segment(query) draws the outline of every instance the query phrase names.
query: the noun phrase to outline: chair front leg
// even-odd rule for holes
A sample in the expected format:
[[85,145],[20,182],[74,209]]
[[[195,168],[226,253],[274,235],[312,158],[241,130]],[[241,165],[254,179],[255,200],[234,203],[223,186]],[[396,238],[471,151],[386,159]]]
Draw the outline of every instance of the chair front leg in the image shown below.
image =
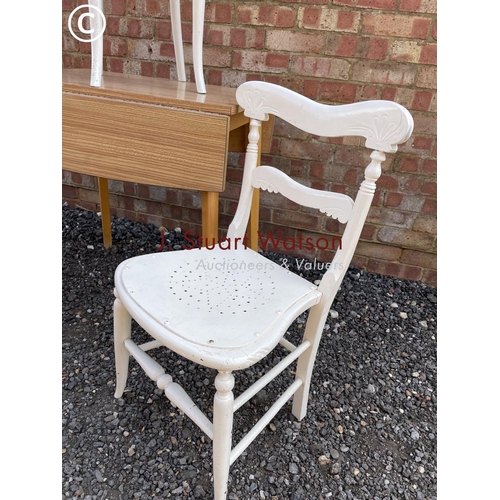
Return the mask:
[[193,0],[193,62],[197,92],[202,94],[206,93],[206,89],[203,71],[203,44],[204,24],[205,0]]
[[225,500],[227,495],[227,486],[229,475],[230,457],[232,442],[232,433],[234,406],[234,398],[232,390],[234,386],[234,377],[231,372],[219,372],[215,380],[215,385],[217,392],[214,397],[213,420],[214,437],[213,442],[213,460],[214,482],[214,500]]
[[117,297],[114,302],[114,342],[115,356],[116,378],[116,385],[115,398],[120,398],[122,395],[126,385],[128,374],[129,359],[130,355],[124,344],[125,340],[131,337],[131,316],[125,308],[119,298]]

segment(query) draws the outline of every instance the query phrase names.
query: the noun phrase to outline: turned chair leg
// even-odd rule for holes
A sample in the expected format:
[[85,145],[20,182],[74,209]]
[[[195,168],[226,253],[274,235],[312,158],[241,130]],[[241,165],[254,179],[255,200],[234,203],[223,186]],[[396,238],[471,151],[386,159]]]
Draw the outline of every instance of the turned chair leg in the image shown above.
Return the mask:
[[180,9],[180,0],[170,0],[170,6],[171,22],[172,34],[174,45],[175,61],[176,59],[177,77],[178,81],[185,82],[186,80],[183,45]]
[[203,71],[203,44],[204,24],[205,0],[193,0],[193,61],[195,76],[195,80],[198,93],[206,94],[206,89]]
[[213,460],[214,482],[214,500],[225,500],[227,495],[232,439],[233,414],[234,406],[234,397],[232,391],[234,384],[234,376],[229,372],[219,372],[215,380],[215,385],[217,392],[214,397],[213,418],[214,439],[213,440]]
[[122,395],[126,385],[128,374],[129,359],[130,355],[124,344],[125,340],[131,337],[131,316],[125,308],[120,300],[117,297],[114,302],[114,338],[115,356],[116,378],[116,385],[115,398],[120,398]]

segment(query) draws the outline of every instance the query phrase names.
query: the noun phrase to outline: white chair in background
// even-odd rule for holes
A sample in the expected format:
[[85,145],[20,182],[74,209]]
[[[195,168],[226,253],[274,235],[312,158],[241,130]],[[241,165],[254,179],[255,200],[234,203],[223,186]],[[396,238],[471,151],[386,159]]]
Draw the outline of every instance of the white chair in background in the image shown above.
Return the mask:
[[[201,94],[206,94],[206,88],[203,71],[203,39],[205,4],[205,0],[193,0],[192,4],[193,14],[192,28],[193,28],[192,42],[193,62],[197,92]],[[178,80],[183,82],[187,81],[185,67],[181,24],[180,5],[180,0],[170,0],[171,22]],[[102,86],[103,58],[103,36],[91,42],[91,56],[92,64],[90,85],[97,87]],[[91,29],[98,34],[102,28],[102,18],[94,13],[90,18]],[[103,0],[89,0],[89,4],[94,6],[102,11],[103,7]]]
[[[273,418],[283,405],[293,396],[292,412],[299,421],[305,417],[313,367],[326,318],[353,255],[372,201],[385,152],[393,152],[410,137],[413,126],[412,117],[404,107],[390,101],[373,101],[337,106],[318,104],[290,90],[264,82],[247,82],[238,88],[236,98],[250,120],[250,131],[239,203],[225,242],[213,249],[206,248],[158,253],[131,258],[120,264],[115,273],[114,333],[117,383],[115,397],[120,399],[126,386],[130,354],[174,405],[190,417],[213,442],[214,499],[226,500],[230,466]],[[346,224],[341,245],[318,287],[243,245],[254,187],[280,193],[295,202],[316,209]],[[344,194],[316,190],[303,186],[272,166],[257,166],[259,133],[262,121],[267,119],[272,114],[311,134],[328,137],[363,136],[366,146],[373,151],[355,200]],[[217,370],[212,423],[187,394],[160,365],[147,354],[148,349],[166,347],[194,363]],[[240,442],[232,447],[233,414],[288,366],[297,361],[295,380]],[[251,386],[233,398],[234,372],[248,368],[269,354],[279,343],[290,353]],[[290,324],[307,309],[309,313],[302,342],[296,346],[284,337]],[[131,321],[132,317],[154,340],[138,346],[131,338]]]
[[[91,41],[91,73],[90,86],[97,87],[102,87],[103,65],[103,35]],[[92,35],[100,33],[103,27],[103,18],[94,11],[95,9],[89,8],[90,18],[90,24]],[[103,13],[103,0],[89,0],[88,4],[95,7]]]
[[[206,93],[206,89],[203,71],[203,38],[204,24],[205,0],[193,0],[192,5],[192,42],[193,62],[197,92],[202,94]],[[170,0],[170,8],[172,32],[178,80],[183,82],[187,81],[185,69],[180,10],[180,0]]]

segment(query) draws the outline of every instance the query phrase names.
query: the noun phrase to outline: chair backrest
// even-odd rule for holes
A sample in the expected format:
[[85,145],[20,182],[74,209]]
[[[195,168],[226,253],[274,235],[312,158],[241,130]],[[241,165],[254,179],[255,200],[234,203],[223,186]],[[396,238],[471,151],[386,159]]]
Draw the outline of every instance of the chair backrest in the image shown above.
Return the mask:
[[[270,83],[254,81],[242,84],[237,90],[236,97],[239,104],[245,111],[245,115],[251,118],[249,137],[239,204],[233,220],[228,231],[228,239],[242,238],[247,226],[254,187],[280,193],[296,203],[319,210],[343,223],[347,223],[342,238],[342,245],[336,252],[331,264],[321,281],[319,288],[323,294],[325,308],[330,306],[353,256],[376,189],[376,182],[381,174],[381,164],[385,159],[385,152],[395,152],[398,145],[408,140],[413,130],[413,120],[409,112],[399,104],[388,101],[370,101],[336,106],[317,103],[288,89]],[[269,113],[277,116],[305,132],[324,137],[361,136],[366,139],[365,146],[372,150],[370,163],[365,170],[365,176],[354,201],[348,195],[313,189],[302,185],[275,168],[268,166],[257,167],[260,122],[268,119]]]
[[[193,38],[192,42],[193,50],[193,62],[197,92],[201,94],[206,94],[206,87],[203,72],[203,37],[205,5],[205,0],[193,0],[192,11],[193,9]],[[182,36],[181,19],[180,0],[170,0],[171,21],[172,33],[176,63],[177,77],[178,81],[185,82],[187,81],[185,69],[183,43]],[[103,65],[103,37],[101,36],[91,42],[91,73],[90,86],[98,87],[102,87]],[[90,25],[93,33],[100,33],[103,26],[103,18],[96,14],[96,9],[103,11],[103,0],[88,0],[90,15]]]

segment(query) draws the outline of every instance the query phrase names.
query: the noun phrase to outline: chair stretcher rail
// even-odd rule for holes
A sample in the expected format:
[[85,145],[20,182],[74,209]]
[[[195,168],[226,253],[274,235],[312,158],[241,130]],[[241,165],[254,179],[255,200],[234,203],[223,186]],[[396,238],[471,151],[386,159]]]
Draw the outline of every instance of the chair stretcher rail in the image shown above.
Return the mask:
[[303,383],[303,379],[296,379],[255,425],[240,441],[232,450],[230,456],[230,463],[231,465],[253,441],[284,405],[300,387]]
[[148,377],[155,381],[160,389],[164,390],[165,394],[174,406],[177,407],[187,415],[209,438],[213,440],[213,425],[202,411],[196,405],[180,385],[176,383],[172,382],[172,377],[165,373],[165,369],[149,356],[141,347],[134,343],[131,339],[127,339],[124,343],[126,348],[144,370]]
[[234,404],[234,411],[238,410],[238,409],[270,382],[295,360],[306,350],[310,347],[310,342],[308,340],[304,342],[291,353],[288,355],[274,367],[235,399]]

